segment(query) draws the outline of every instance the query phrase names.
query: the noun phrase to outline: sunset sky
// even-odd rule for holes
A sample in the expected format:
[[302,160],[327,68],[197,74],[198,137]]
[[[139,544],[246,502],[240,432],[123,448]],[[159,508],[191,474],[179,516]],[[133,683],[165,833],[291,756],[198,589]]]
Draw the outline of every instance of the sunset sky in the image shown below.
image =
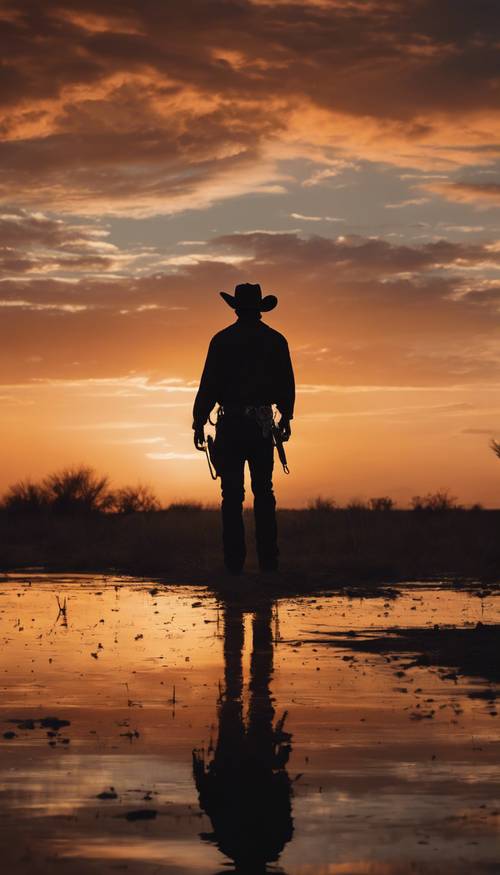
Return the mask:
[[191,408],[210,336],[234,318],[218,294],[248,280],[279,296],[279,306],[264,319],[288,337],[299,387],[289,453],[291,477],[276,473],[277,496],[283,506],[300,506],[319,493],[339,500],[389,494],[403,507],[413,495],[446,488],[463,502],[500,506],[500,463],[488,446],[500,433],[500,7],[495,0],[85,0],[0,2],[2,37],[0,179],[0,396],[2,404],[2,455],[0,490],[19,478],[38,478],[65,465],[83,462],[109,474],[115,484],[149,482],[164,501],[183,499],[219,500],[202,456],[192,446]]

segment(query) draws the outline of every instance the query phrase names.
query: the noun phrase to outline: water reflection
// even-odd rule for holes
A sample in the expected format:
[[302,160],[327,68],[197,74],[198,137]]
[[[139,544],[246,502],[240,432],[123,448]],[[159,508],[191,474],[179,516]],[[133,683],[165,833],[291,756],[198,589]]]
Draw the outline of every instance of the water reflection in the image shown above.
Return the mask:
[[[398,597],[356,598],[344,595],[280,598],[280,633],[277,645],[276,603],[225,604],[224,662],[216,599],[200,589],[161,588],[152,582],[50,577],[9,580],[0,587],[0,849],[3,871],[18,875],[57,871],[72,875],[126,871],[128,875],[210,875],[224,870],[242,875],[283,869],[290,875],[471,875],[491,875],[498,870],[498,672],[499,597],[434,586],[400,587]],[[195,787],[190,753],[215,723],[217,744],[195,758]],[[59,735],[49,737],[41,720],[56,718],[71,721]],[[278,720],[282,708],[288,707],[294,748]],[[68,626],[55,619],[66,598]],[[201,818],[197,794],[207,814]],[[200,828],[211,832],[200,842]]]
[[286,714],[276,722],[270,687],[273,669],[272,601],[259,602],[253,611],[248,711],[246,721],[244,716],[243,681],[244,610],[240,604],[227,600],[224,605],[224,686],[218,702],[218,736],[215,748],[206,758],[204,751],[193,751],[193,772],[201,807],[210,818],[213,833],[201,835],[203,839],[215,843],[221,852],[234,863],[234,873],[267,873],[267,864],[276,862],[293,834],[291,799],[292,787],[286,767],[291,751],[291,735],[283,730]]

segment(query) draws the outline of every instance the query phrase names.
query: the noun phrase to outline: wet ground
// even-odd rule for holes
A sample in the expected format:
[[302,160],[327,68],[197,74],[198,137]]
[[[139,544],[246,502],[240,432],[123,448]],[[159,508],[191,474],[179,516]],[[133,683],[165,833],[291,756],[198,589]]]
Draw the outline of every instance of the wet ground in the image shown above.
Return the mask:
[[239,599],[221,598],[202,588],[181,589],[125,578],[23,575],[0,582],[0,841],[3,866],[10,873],[164,873],[169,875],[282,872],[292,875],[412,875],[416,873],[491,873],[499,871],[500,775],[499,715],[497,710],[500,601],[495,592],[414,585],[389,590],[372,599],[346,595],[268,599],[262,588]]

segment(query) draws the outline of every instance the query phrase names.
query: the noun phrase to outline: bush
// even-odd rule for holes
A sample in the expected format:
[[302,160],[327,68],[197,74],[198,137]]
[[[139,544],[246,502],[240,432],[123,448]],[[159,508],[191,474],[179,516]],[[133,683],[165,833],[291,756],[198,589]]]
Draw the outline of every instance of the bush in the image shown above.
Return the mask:
[[[101,476],[89,466],[82,465],[66,468],[49,475],[40,483],[25,480],[15,483],[8,488],[1,501],[1,507],[8,512],[22,512],[35,514],[46,511],[69,516],[93,513],[114,512],[122,514],[159,511],[161,507],[158,499],[151,488],[147,485],[127,486],[111,491],[107,476]],[[202,505],[193,503],[182,505],[174,505],[178,509],[202,509]]]
[[78,513],[88,513],[108,510],[112,507],[114,498],[110,491],[108,478],[99,476],[92,468],[85,466],[64,469],[48,476],[44,481],[43,485],[47,495],[48,504],[55,512],[71,514]]
[[463,509],[457,503],[456,497],[450,495],[445,491],[438,491],[435,493],[430,493],[425,496],[414,496],[411,501],[411,506],[414,511],[421,511],[442,512]]
[[346,509],[353,511],[364,511],[368,510],[368,506],[365,501],[359,498],[353,498],[346,504]]
[[395,506],[395,503],[392,498],[385,496],[380,497],[374,497],[369,499],[369,508],[374,511],[385,511],[383,512],[394,510]]
[[160,503],[150,486],[140,484],[135,487],[129,486],[118,489],[113,495],[113,510],[119,513],[126,514],[141,512],[151,512],[160,510]]
[[337,504],[333,499],[329,498],[324,498],[319,496],[314,499],[309,501],[307,507],[309,511],[324,512],[329,512],[333,511],[337,509]]
[[203,510],[203,505],[201,502],[193,501],[188,502],[179,502],[171,503],[168,507],[168,511],[183,512],[188,513],[195,512],[199,512]]
[[9,511],[16,512],[37,513],[48,506],[48,497],[46,491],[42,485],[27,480],[25,481],[20,481],[10,486],[3,498],[2,504],[5,509]]

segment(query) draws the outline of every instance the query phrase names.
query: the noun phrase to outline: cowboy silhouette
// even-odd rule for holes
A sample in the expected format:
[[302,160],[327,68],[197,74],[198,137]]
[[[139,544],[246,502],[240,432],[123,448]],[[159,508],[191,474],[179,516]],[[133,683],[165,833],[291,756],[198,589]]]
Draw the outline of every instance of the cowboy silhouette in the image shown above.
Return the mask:
[[273,670],[272,603],[264,599],[255,610],[253,621],[253,640],[250,673],[248,714],[246,722],[243,715],[243,678],[242,655],[244,639],[244,612],[241,604],[226,602],[224,609],[224,648],[225,680],[218,707],[218,737],[215,749],[207,764],[203,751],[193,751],[193,773],[201,807],[210,819],[214,832],[200,836],[205,840],[215,843],[221,852],[235,863],[233,872],[248,875],[263,875],[268,871],[267,864],[276,862],[293,835],[293,826],[291,802],[292,784],[285,768],[291,752],[291,735],[282,730],[286,714],[273,726],[274,710],[270,689]]
[[197,449],[205,449],[204,427],[214,406],[219,405],[213,456],[217,471],[221,475],[223,539],[225,566],[230,573],[241,573],[245,560],[246,550],[242,509],[244,498],[244,462],[249,464],[254,502],[255,529],[259,566],[262,571],[278,571],[277,530],[272,476],[274,457],[272,404],[276,405],[281,417],[277,423],[278,439],[284,441],[290,439],[295,395],[294,377],[287,341],[282,335],[261,321],[261,313],[274,309],[278,299],[273,295],[262,296],[260,285],[245,283],[236,286],[234,296],[222,291],[221,296],[236,313],[237,319],[234,324],[217,333],[211,340],[193,411],[194,442]]

